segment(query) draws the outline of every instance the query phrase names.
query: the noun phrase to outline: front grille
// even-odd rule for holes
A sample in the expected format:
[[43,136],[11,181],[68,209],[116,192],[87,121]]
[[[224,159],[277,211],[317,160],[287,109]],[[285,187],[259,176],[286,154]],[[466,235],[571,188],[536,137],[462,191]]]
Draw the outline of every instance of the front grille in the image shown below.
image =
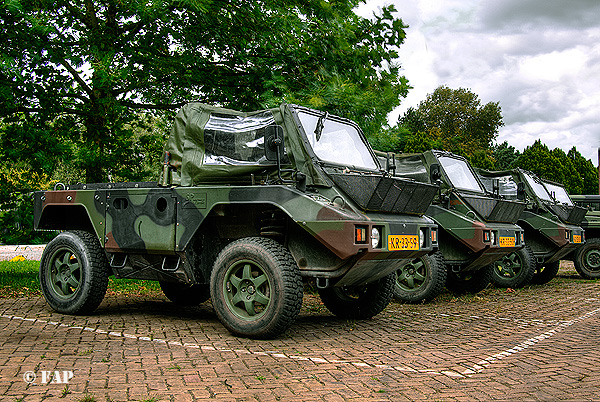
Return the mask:
[[329,174],[335,185],[341,188],[362,209],[366,211],[400,213],[419,215],[424,214],[436,195],[438,187],[434,185],[397,178],[372,175],[346,174]]
[[460,193],[460,197],[481,216],[487,221],[493,222],[516,223],[525,208],[526,204],[521,202],[506,200],[494,199],[494,198],[478,196],[466,196]]
[[573,206],[550,204],[545,205],[564,222],[566,223],[578,225],[580,224],[586,214],[587,210],[585,208],[578,206]]

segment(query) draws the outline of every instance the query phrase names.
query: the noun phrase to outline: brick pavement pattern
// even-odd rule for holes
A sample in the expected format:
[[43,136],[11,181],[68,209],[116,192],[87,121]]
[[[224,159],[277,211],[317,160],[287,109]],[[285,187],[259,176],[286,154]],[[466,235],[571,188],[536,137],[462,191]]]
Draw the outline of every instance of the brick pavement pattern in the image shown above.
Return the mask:
[[[215,399],[222,401],[377,401],[600,400],[600,282],[581,280],[570,266],[547,285],[530,287],[512,292],[504,289],[488,289],[475,296],[455,297],[446,293],[431,303],[417,306],[393,303],[380,315],[368,321],[345,321],[330,315],[314,295],[305,295],[305,304],[298,320],[285,335],[275,340],[257,341],[232,337],[219,323],[209,302],[194,308],[180,308],[159,295],[139,297],[107,296],[95,315],[87,316],[67,316],[53,312],[40,297],[0,300],[0,400],[34,400],[81,401],[85,395],[93,396],[96,401],[186,401]],[[43,372],[74,372],[68,384],[55,382],[43,383]],[[28,383],[24,378],[28,371],[37,376]]]

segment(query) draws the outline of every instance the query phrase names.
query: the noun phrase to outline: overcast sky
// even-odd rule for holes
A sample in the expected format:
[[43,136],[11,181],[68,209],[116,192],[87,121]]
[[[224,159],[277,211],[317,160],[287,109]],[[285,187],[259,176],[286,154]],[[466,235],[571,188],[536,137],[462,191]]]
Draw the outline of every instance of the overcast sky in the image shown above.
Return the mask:
[[500,102],[505,126],[500,129],[497,142],[507,141],[521,151],[538,138],[551,148],[560,147],[566,152],[573,146],[598,166],[597,149],[600,145],[600,0],[368,0],[358,11],[360,15],[371,16],[373,11],[389,4],[395,4],[398,16],[409,26],[405,42],[400,48],[399,60],[405,76],[413,87],[408,96],[390,116],[392,125],[409,106],[415,106],[440,85],[445,85],[451,88],[467,88],[478,95],[483,103]]

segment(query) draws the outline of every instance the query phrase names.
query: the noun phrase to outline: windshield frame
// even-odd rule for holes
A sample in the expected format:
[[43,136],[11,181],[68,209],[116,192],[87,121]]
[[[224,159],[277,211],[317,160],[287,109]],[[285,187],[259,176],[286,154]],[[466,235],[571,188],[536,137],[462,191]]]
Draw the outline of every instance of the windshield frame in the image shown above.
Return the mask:
[[[469,191],[474,193],[483,194],[487,193],[485,188],[478,178],[475,172],[470,164],[463,158],[457,155],[451,154],[436,154],[435,155],[450,185],[455,188],[460,190]],[[443,159],[452,160],[462,164],[467,168],[466,171],[468,171],[471,175],[472,180],[468,180],[472,183],[471,184],[475,183],[477,188],[471,187],[462,187],[458,185],[453,181],[451,176],[447,168],[444,164]]]
[[[352,170],[371,172],[381,172],[381,166],[377,158],[360,127],[354,121],[324,112],[295,105],[289,105],[298,129],[304,142],[305,148],[313,162],[325,166],[348,168]],[[316,151],[311,143],[311,140],[316,140],[316,136],[314,132],[306,133],[313,128],[304,126],[300,114],[303,113],[315,119],[315,122],[322,122],[324,127],[320,132],[320,141],[326,133],[327,122],[332,122],[336,124],[351,127],[357,135],[354,139],[356,147],[358,141],[363,147],[363,152],[361,155],[362,159],[368,155],[372,163],[372,167],[347,163],[340,161],[325,159]],[[360,154],[360,149],[355,151]]]
[[555,203],[550,193],[541,180],[532,174],[527,172],[522,172],[526,182],[533,192],[536,198],[540,199],[541,201],[546,202]]
[[[570,206],[573,206],[574,204],[565,188],[562,185],[542,179],[542,181],[547,190],[554,199],[558,204],[562,204]],[[554,191],[558,189],[560,191]]]

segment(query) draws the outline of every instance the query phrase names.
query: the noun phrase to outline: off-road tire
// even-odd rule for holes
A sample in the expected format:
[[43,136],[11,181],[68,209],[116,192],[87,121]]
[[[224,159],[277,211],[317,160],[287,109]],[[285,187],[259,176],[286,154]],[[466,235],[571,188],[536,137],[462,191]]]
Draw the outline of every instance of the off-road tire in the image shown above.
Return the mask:
[[101,303],[106,293],[108,283],[109,269],[107,258],[97,238],[94,234],[84,231],[69,231],[61,233],[48,243],[41,257],[39,277],[42,293],[50,306],[58,312],[66,314],[87,314],[93,312]]
[[551,281],[557,274],[560,268],[560,260],[551,263],[547,263],[543,265],[538,264],[536,271],[531,281],[532,284],[542,285],[547,283]]
[[195,306],[207,301],[210,297],[210,289],[208,284],[198,284],[190,285],[182,283],[160,281],[160,287],[166,297],[172,302],[178,305],[185,306]]
[[447,272],[444,260],[442,255],[439,251],[431,255],[426,255],[412,261],[396,272],[396,280],[393,294],[395,299],[407,303],[421,303],[429,301],[433,299],[443,291],[445,287]]
[[573,259],[575,268],[580,275],[581,276],[586,279],[596,279],[600,278],[600,238],[587,238],[585,244],[578,248]]
[[518,289],[523,287],[529,283],[534,275],[536,270],[536,264],[534,255],[529,246],[524,246],[519,250],[504,256],[493,264],[494,266],[492,278],[492,283],[498,287]]
[[222,324],[234,335],[258,339],[270,339],[287,330],[292,324],[300,312],[303,295],[303,285],[299,269],[290,252],[282,245],[271,239],[259,237],[251,237],[237,240],[224,247],[217,257],[213,267],[210,283],[210,292],[214,308]]
[[374,282],[362,286],[334,287],[322,289],[318,290],[321,300],[331,313],[341,318],[348,319],[369,319],[381,312],[388,306],[393,297],[393,293],[396,282],[396,274],[395,272]]
[[449,266],[448,270],[446,284],[446,288],[451,291],[458,294],[471,293],[477,293],[485,289],[490,284],[492,276],[492,271],[495,265],[491,264],[474,271],[461,272],[457,273],[452,271]]

